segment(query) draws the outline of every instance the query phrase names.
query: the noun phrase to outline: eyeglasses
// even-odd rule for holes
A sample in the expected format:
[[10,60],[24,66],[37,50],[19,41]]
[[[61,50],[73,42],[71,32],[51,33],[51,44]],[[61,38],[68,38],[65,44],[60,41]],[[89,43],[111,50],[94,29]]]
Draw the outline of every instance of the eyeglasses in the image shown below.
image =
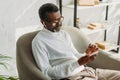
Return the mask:
[[47,22],[54,26],[59,23],[61,23],[64,19],[64,17],[62,16],[59,18],[54,20],[50,20],[46,19]]

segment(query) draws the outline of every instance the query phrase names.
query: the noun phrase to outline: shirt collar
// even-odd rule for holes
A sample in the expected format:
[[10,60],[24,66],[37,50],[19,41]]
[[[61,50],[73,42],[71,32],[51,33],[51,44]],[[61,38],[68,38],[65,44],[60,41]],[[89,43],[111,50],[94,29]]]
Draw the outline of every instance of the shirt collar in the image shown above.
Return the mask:
[[53,32],[45,28],[44,28],[41,30],[51,35],[60,35],[58,34],[62,31],[61,30],[57,32]]

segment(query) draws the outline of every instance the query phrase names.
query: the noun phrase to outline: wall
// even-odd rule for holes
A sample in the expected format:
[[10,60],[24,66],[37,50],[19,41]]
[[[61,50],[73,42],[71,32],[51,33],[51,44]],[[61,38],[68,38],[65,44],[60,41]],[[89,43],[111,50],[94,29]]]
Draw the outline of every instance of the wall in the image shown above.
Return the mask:
[[0,54],[3,53],[8,53],[9,51],[10,49],[10,51],[14,49],[12,48],[15,47],[16,33],[15,33],[17,29],[22,28],[28,27],[31,26],[29,27],[43,26],[40,23],[40,21],[38,15],[38,9],[40,6],[41,5],[45,3],[50,2],[56,3],[56,1],[54,0],[1,0],[0,3],[0,11],[1,9],[0,14]]
[[9,1],[4,0],[0,1],[0,11],[1,9],[0,14],[0,54],[3,53],[5,54],[8,50],[8,53],[10,49],[10,51],[14,49],[10,47],[13,45],[14,45],[13,48],[14,46],[15,48],[15,44],[14,44],[15,42],[15,36],[14,35],[15,31],[15,27],[13,25],[13,21],[12,20],[16,17],[12,16],[14,15],[14,9],[13,11],[14,6],[13,1]]
[[9,61],[8,62],[9,65],[8,70],[7,70],[0,66],[0,74],[5,75],[17,75],[16,64],[15,58],[16,56],[16,42],[19,37],[23,34],[28,32],[36,30],[40,25],[41,28],[41,26],[38,15],[38,8],[43,4],[49,2],[56,3],[56,1],[54,0],[0,0],[0,54],[5,54],[11,56],[13,59]]

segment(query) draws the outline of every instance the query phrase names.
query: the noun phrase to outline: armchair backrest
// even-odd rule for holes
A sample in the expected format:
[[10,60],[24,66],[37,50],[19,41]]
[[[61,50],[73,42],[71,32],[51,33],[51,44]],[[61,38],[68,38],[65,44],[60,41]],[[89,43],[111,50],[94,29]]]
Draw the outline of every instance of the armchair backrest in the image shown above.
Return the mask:
[[[35,61],[33,57],[31,44],[33,39],[35,36],[39,31],[35,31],[37,32],[33,32],[25,34],[20,37],[17,42],[17,53],[16,57],[17,65],[18,73],[20,80],[47,80],[47,79],[42,73],[38,67],[36,65]],[[76,28],[72,27],[64,27],[63,29],[69,33],[71,37],[75,47],[79,52],[83,53],[86,49],[89,43],[89,42],[82,32]]]
[[35,31],[37,32],[33,32],[25,34],[19,38],[17,42],[17,47],[16,45],[17,49],[17,53],[16,57],[17,65],[18,73],[20,80],[46,80],[46,78],[41,72],[39,69],[40,68],[37,68],[35,61],[33,57],[32,51],[31,44],[32,41],[35,36],[39,31]]
[[84,53],[85,52],[90,42],[86,35],[79,29],[78,29],[74,27],[63,27],[64,30],[68,32],[76,49],[79,51],[77,52]]

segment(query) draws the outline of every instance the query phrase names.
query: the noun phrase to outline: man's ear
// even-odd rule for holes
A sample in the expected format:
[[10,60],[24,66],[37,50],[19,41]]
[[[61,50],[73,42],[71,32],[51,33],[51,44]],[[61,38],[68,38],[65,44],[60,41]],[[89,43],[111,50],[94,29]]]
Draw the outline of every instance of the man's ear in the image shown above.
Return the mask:
[[44,24],[44,21],[42,20],[39,21],[43,24]]
[[41,22],[44,26],[46,28],[47,28],[44,21],[42,19]]

